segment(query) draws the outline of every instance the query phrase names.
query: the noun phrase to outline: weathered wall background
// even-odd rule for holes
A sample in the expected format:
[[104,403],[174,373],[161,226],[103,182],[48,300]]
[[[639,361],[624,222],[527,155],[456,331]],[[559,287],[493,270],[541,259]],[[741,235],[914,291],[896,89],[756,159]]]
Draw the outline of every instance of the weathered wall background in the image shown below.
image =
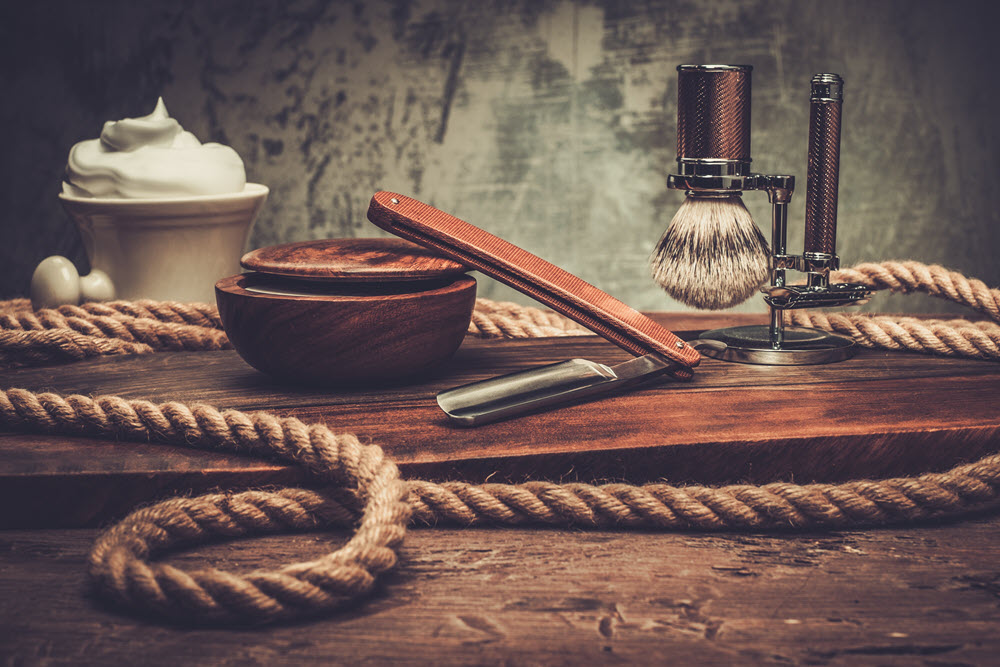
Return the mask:
[[[998,83],[993,56],[995,3],[914,1],[632,2],[401,0],[359,2],[270,0],[66,2],[7,2],[0,10],[0,117],[6,136],[0,156],[0,291],[4,297],[23,293],[35,263],[48,254],[62,253],[87,267],[79,239],[55,201],[65,157],[72,143],[97,136],[104,120],[147,114],[161,93],[170,112],[201,139],[229,143],[244,157],[249,179],[271,186],[271,197],[253,232],[250,246],[321,237],[379,235],[364,217],[368,199],[377,188],[405,192],[454,213],[557,263],[641,309],[680,309],[648,279],[647,257],[683,196],[664,187],[675,156],[675,66],[680,63],[733,62],[754,64],[753,157],[758,171],[795,173],[801,189],[793,204],[789,248],[801,249],[809,79],[814,72],[836,71],[847,79],[842,154],[839,251],[845,264],[888,258],[910,258],[943,264],[1000,285],[1000,221],[993,194],[1000,162],[997,135]],[[936,310],[943,304],[927,299],[879,296],[869,310]],[[745,200],[763,228],[769,221],[765,195],[748,192]],[[482,278],[480,294],[509,299],[511,293]],[[741,309],[764,310],[756,298]]]

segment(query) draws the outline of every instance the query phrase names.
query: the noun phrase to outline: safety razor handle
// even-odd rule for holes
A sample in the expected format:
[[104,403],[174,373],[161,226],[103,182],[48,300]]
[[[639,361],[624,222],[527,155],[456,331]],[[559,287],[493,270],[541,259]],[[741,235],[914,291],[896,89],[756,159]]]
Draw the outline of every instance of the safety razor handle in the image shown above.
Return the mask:
[[751,78],[752,67],[748,65],[680,65],[678,70],[677,161],[696,160],[750,162]]
[[843,80],[837,74],[818,74],[812,78],[808,154],[804,252],[823,255],[836,255],[836,243],[842,96]]

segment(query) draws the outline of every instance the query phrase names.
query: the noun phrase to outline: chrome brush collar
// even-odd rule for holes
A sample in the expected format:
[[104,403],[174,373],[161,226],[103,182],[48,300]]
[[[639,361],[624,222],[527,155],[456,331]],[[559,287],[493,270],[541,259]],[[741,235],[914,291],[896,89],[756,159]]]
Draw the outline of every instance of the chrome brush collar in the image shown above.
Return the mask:
[[703,158],[677,158],[678,173],[668,175],[668,188],[688,191],[694,194],[701,192],[731,193],[759,189],[759,175],[751,173],[751,159],[738,160]]

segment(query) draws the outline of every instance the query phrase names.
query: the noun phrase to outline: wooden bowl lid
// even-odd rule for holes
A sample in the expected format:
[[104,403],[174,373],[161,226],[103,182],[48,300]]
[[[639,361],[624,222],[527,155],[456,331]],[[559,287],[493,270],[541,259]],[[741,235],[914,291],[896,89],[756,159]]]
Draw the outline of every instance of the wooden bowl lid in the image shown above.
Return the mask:
[[266,247],[251,251],[242,257],[241,266],[246,269],[272,275],[311,280],[354,282],[385,282],[423,280],[458,275],[471,270],[466,266],[440,255],[429,249],[398,238],[348,238],[297,242]]

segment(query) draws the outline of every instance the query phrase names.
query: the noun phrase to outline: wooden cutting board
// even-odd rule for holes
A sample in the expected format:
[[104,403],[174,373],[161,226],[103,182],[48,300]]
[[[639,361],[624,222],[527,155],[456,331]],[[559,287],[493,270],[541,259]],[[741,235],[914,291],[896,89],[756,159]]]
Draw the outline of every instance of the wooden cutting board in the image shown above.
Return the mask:
[[[823,481],[910,474],[941,469],[1000,450],[1000,364],[896,352],[864,350],[854,359],[826,366],[784,367],[749,366],[704,359],[691,383],[669,381],[624,394],[473,429],[452,426],[434,404],[435,394],[448,387],[577,356],[615,365],[631,356],[594,335],[567,338],[489,341],[468,339],[451,362],[421,383],[350,391],[320,391],[279,385],[244,364],[235,352],[168,353],[99,359],[61,366],[7,371],[1,385],[41,391],[208,403],[220,408],[269,411],[331,426],[382,446],[408,477],[503,482],[531,479],[646,482]],[[154,444],[52,436],[0,434],[0,526],[70,526],[99,524],[144,502],[183,491],[304,482],[298,471],[273,462]],[[675,330],[759,322],[760,316],[657,315],[653,318]]]

